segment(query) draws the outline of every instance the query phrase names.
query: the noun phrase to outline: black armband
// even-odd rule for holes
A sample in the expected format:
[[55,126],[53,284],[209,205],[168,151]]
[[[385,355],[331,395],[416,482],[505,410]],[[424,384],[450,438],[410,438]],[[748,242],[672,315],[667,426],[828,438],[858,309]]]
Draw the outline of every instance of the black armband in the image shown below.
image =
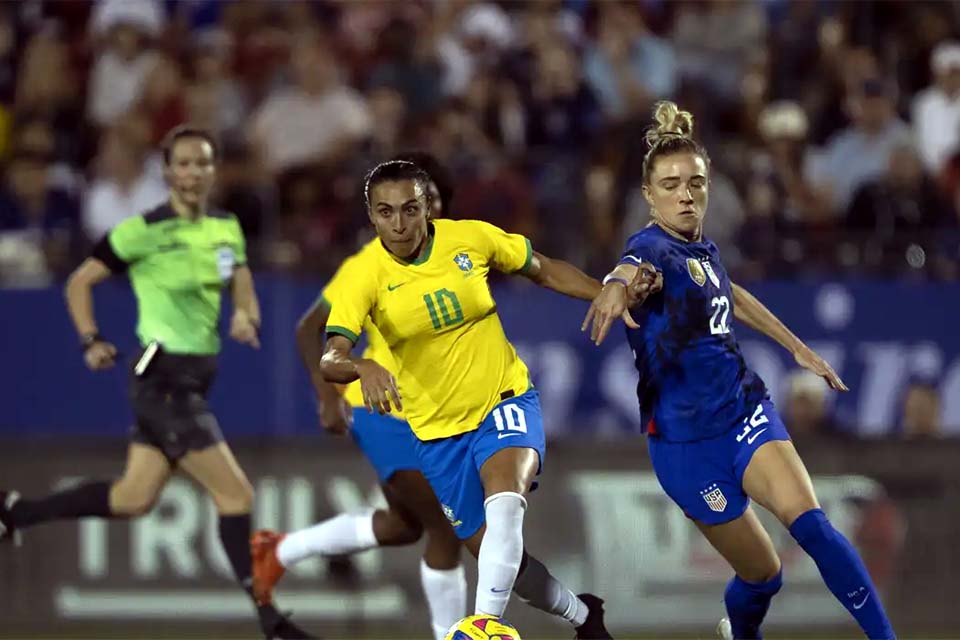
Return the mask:
[[118,256],[113,249],[109,241],[109,234],[103,237],[94,247],[91,256],[103,262],[109,269],[112,273],[124,273],[127,269],[128,263]]

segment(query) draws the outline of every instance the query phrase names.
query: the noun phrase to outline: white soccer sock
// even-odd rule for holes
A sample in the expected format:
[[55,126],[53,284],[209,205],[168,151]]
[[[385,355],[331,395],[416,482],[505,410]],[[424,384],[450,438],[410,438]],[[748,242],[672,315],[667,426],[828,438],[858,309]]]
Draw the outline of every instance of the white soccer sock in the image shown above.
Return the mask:
[[562,617],[576,626],[582,625],[585,621],[589,612],[588,607],[571,591],[556,579],[540,561],[528,554],[526,566],[516,579],[514,586],[514,592],[523,600],[532,606],[546,612]]
[[523,534],[522,530],[526,501],[522,495],[512,492],[501,492],[488,497],[485,502],[486,529],[478,556],[478,579],[475,605],[476,613],[492,615],[500,617],[506,608],[523,555]]
[[298,562],[315,555],[329,556],[351,554],[378,546],[378,542],[373,530],[373,509],[362,513],[341,514],[308,528],[288,534],[277,547],[277,558],[284,567],[289,567]]
[[420,567],[422,585],[425,593],[431,616],[431,624],[435,640],[443,640],[451,627],[467,615],[467,587],[464,567],[460,565],[452,569],[445,570],[430,568],[422,559]]

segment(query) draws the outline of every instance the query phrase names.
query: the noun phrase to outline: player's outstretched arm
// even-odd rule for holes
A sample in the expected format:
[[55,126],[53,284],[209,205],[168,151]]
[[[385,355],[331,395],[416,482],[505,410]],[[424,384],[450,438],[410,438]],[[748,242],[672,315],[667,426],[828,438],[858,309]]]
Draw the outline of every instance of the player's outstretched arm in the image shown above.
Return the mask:
[[348,430],[350,422],[350,414],[340,393],[335,385],[326,381],[320,369],[321,360],[325,344],[325,329],[330,310],[328,303],[321,297],[303,314],[296,327],[296,340],[298,352],[305,367],[309,374],[319,406],[319,416],[322,427],[334,433],[344,433]]
[[64,293],[69,313],[84,347],[84,359],[89,369],[96,371],[112,367],[117,353],[116,348],[100,336],[94,313],[92,287],[110,277],[111,271],[107,264],[95,257],[89,257],[72,272],[67,281]]
[[734,317],[755,330],[775,340],[792,354],[798,364],[824,378],[831,388],[841,391],[849,391],[847,387],[827,362],[806,345],[781,322],[777,317],[749,292],[735,283],[731,283],[734,296]]
[[651,265],[645,263],[639,266],[628,264],[619,264],[604,280],[604,284],[600,293],[593,301],[581,326],[581,332],[590,329],[590,338],[599,346],[605,338],[617,317],[622,317],[627,326],[634,329],[640,328],[630,314],[629,309],[641,303],[650,295],[659,291],[663,284],[662,274]]
[[320,369],[324,379],[329,382],[345,384],[359,379],[366,406],[370,410],[382,414],[391,413],[392,406],[402,411],[402,406],[397,382],[391,373],[373,360],[357,358],[350,354],[354,343],[348,338],[341,335],[330,335],[327,340],[325,351],[320,364]]
[[568,296],[585,300],[592,300],[600,293],[602,286],[600,282],[589,276],[573,265],[565,261],[549,258],[538,252],[534,251],[529,265],[523,274],[538,285],[548,288]]

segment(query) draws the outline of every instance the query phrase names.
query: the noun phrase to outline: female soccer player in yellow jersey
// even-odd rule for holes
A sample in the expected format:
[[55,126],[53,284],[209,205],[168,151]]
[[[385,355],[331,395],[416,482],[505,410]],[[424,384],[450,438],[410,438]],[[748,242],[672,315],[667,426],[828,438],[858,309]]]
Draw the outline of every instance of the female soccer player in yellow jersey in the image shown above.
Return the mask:
[[[380,240],[366,246],[340,274],[352,286],[333,300],[326,329],[328,338],[320,369],[327,382],[348,383],[359,379],[366,407],[384,414],[401,408],[417,439],[414,443],[420,464],[455,531],[478,560],[477,613],[502,616],[512,590],[535,607],[565,618],[577,628],[577,638],[611,638],[604,626],[602,600],[590,594],[577,597],[553,578],[542,564],[524,553],[522,537],[525,494],[533,488],[546,452],[538,393],[531,385],[529,373],[504,334],[488,284],[489,269],[524,275],[542,286],[585,300],[599,293],[601,285],[571,265],[534,253],[527,239],[478,220],[429,220],[428,174],[411,162],[392,161],[376,166],[366,177],[365,192],[369,216]],[[384,338],[396,363],[397,377],[375,361],[349,354],[368,317]]]
[[[443,513],[432,489],[422,474],[414,445],[414,437],[402,414],[384,415],[367,411],[358,380],[342,389],[324,380],[319,368],[324,345],[325,328],[331,309],[331,302],[353,287],[353,282],[343,277],[356,257],[350,256],[328,282],[320,297],[304,315],[297,327],[298,350],[309,373],[319,405],[319,416],[322,427],[332,434],[349,434],[377,473],[386,502],[386,508],[339,514],[313,526],[283,535],[272,531],[257,531],[251,541],[255,595],[262,602],[269,602],[276,584],[291,566],[314,555],[329,556],[350,554],[376,547],[413,545],[425,534],[426,539],[420,569],[421,580],[430,613],[434,640],[443,640],[452,626],[467,615],[467,586],[464,568],[460,562],[461,544]],[[429,173],[430,216],[437,219],[448,209],[453,193],[452,180],[442,165],[428,153],[412,152],[397,157],[415,163]],[[392,371],[395,367],[386,342],[368,319],[363,326],[368,345],[362,356],[379,362]]]

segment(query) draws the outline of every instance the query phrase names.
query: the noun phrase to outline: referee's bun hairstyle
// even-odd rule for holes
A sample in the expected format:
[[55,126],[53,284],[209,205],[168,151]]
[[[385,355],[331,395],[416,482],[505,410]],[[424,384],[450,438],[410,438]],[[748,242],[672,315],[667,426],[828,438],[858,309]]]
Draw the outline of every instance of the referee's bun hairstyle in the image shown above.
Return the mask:
[[649,183],[655,160],[659,157],[676,153],[690,152],[701,156],[709,169],[710,165],[709,157],[705,149],[693,138],[694,122],[693,115],[687,111],[680,110],[676,103],[669,101],[660,101],[654,105],[654,119],[656,124],[646,130],[645,139],[649,148],[644,158],[642,172],[644,185]]
[[177,141],[188,138],[197,138],[205,141],[211,146],[214,161],[219,160],[219,148],[215,137],[209,130],[199,127],[183,124],[185,125],[179,125],[167,132],[161,143],[161,147],[164,163],[165,165],[169,165],[171,159],[172,151]]
[[412,180],[420,184],[423,195],[429,202],[430,198],[428,184],[433,178],[422,168],[415,163],[405,160],[389,160],[379,164],[367,173],[364,182],[364,198],[367,209],[371,207],[370,194],[373,188],[380,183]]
[[424,151],[409,151],[397,155],[391,160],[398,160],[412,162],[424,170],[430,177],[437,189],[441,206],[445,215],[449,215],[451,204],[455,190],[452,176],[445,166],[433,155]]

